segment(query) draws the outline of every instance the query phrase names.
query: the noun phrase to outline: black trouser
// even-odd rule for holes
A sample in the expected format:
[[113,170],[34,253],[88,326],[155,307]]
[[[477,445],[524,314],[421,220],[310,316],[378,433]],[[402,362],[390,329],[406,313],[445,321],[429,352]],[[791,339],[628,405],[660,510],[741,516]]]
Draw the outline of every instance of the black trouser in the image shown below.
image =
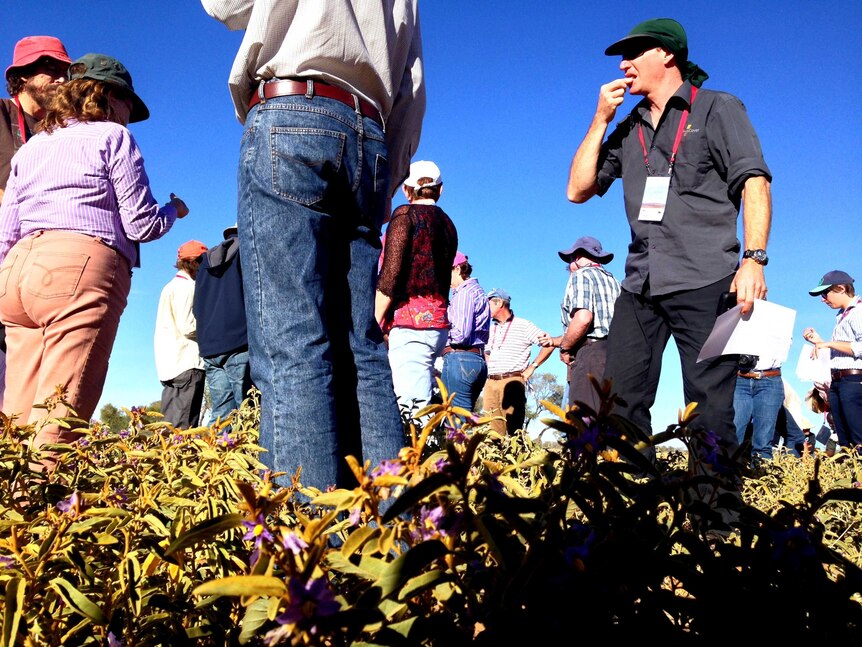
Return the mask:
[[189,369],[171,380],[162,381],[163,389],[161,401],[161,412],[164,416],[163,420],[171,423],[177,428],[189,428],[198,426],[199,422],[204,391],[205,373],[203,369]]
[[[728,290],[732,279],[732,275],[713,284],[700,288],[659,296],[650,296],[648,286],[640,296],[623,289],[616,303],[608,338],[608,349],[605,376],[613,379],[613,388],[628,404],[616,410],[634,423],[648,434],[652,433],[650,409],[654,403],[661,370],[662,356],[669,338],[673,336],[680,355],[685,403],[697,402],[700,415],[696,422],[715,433],[731,447],[736,446],[733,401],[737,364],[735,355],[697,363],[697,357],[716,320],[716,310],[720,295]],[[676,421],[668,420],[659,422],[662,429]]]

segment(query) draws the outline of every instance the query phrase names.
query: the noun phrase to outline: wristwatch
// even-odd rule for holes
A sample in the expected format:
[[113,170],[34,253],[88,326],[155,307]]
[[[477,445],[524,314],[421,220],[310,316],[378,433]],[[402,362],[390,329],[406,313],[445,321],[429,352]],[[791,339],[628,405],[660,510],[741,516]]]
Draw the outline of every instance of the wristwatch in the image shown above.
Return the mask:
[[763,266],[767,265],[769,260],[765,249],[756,249],[750,250],[744,250],[743,259],[750,258],[754,260],[757,263]]

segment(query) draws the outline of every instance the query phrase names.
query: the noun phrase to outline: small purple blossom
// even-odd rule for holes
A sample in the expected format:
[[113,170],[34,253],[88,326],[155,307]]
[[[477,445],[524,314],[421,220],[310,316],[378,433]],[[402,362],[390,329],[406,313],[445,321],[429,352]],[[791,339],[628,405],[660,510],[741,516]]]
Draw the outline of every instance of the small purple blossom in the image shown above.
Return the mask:
[[0,556],[0,566],[5,569],[8,569],[13,567],[16,561],[15,557],[9,556]]
[[296,533],[284,530],[282,532],[282,546],[287,550],[291,551],[294,555],[298,555],[303,550],[309,546],[306,541]]
[[386,475],[397,476],[401,473],[402,465],[399,460],[383,460],[371,473],[372,478],[377,478]]
[[236,443],[236,440],[231,438],[227,430],[224,430],[217,440],[217,444],[222,447],[231,448],[235,447]]
[[69,498],[59,502],[56,504],[56,508],[62,513],[67,514],[73,518],[77,516],[80,512],[82,500],[80,495],[76,490]]
[[268,632],[264,638],[264,643],[268,646],[276,645],[290,635],[293,626],[314,635],[318,632],[317,621],[338,612],[342,607],[329,587],[326,578],[310,579],[306,584],[295,578],[289,580],[288,587],[289,601],[286,610],[275,618],[280,626]]
[[361,508],[357,507],[352,509],[348,519],[350,526],[356,526],[359,524],[361,517]]
[[446,439],[450,441],[455,443],[462,444],[467,441],[467,436],[462,430],[452,426],[446,425],[447,432],[446,435]]
[[584,428],[581,432],[574,436],[570,436],[568,441],[565,443],[576,459],[587,453],[595,453],[598,449],[601,438],[601,428],[589,418],[584,419],[589,420],[590,424]]
[[118,639],[113,632],[109,632],[107,639],[107,643],[108,647],[123,647],[124,644],[122,640]]
[[448,518],[442,506],[431,508],[423,505],[420,511],[419,527],[414,535],[417,539],[426,540],[441,536],[452,536],[453,529],[456,524],[456,519]]
[[82,437],[77,440],[79,447],[85,447],[89,446],[90,442],[90,440],[86,437]]
[[445,458],[441,458],[434,462],[433,467],[435,471],[440,472],[444,471],[450,464]]
[[254,541],[257,548],[260,544],[264,539],[270,542],[274,540],[272,533],[267,529],[263,515],[259,515],[254,521],[244,520],[241,524],[246,528],[246,532],[242,539],[246,540]]
[[107,497],[107,501],[113,505],[118,506],[128,501],[128,497],[125,488],[120,487],[116,489]]
[[132,432],[130,428],[126,428],[122,430],[118,434],[121,439],[126,439],[130,437]]

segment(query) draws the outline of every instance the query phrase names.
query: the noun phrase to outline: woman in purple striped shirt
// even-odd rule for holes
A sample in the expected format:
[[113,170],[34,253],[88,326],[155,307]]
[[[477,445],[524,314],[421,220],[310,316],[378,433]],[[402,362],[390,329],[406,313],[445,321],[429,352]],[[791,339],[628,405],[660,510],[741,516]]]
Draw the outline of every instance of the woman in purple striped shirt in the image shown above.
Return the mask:
[[[152,196],[140,151],[126,124],[148,119],[149,111],[133,89],[131,76],[121,62],[105,55],[89,54],[70,65],[70,81],[60,87],[36,135],[16,154],[0,213],[0,320],[7,327],[8,371],[4,394],[4,410],[25,424],[43,417],[71,416],[67,407],[53,398],[47,412],[32,406],[58,394],[58,386],[66,388],[63,400],[85,421],[91,417],[104,386],[110,353],[129,292],[132,268],[139,266],[139,243],[162,237],[188,210],[182,201],[171,194],[171,201],[161,208]],[[38,431],[32,446],[75,440],[77,433],[56,425],[45,425]],[[43,457],[43,465],[51,466],[51,457]]]

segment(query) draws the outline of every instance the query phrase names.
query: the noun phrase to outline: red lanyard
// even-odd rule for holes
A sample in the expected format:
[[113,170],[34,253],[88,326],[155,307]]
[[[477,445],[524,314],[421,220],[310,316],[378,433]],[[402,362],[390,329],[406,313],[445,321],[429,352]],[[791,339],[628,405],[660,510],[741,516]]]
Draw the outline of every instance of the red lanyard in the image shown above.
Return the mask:
[[23,110],[17,95],[14,98],[16,104],[17,110],[19,130],[19,135],[21,139],[23,144],[27,142],[26,127]]
[[503,337],[499,345],[495,346],[494,342],[496,339],[497,328],[499,328],[499,325],[494,327],[494,335],[491,344],[492,351],[493,349],[499,350],[505,342],[505,340],[511,326],[514,316],[509,319],[506,329],[503,334]]
[[[675,162],[687,119],[689,115],[689,110],[685,109],[682,113],[671,154],[668,175],[671,175]],[[642,147],[644,158],[644,163],[649,176],[654,174],[649,161],[649,155],[645,143],[643,132],[642,124],[639,123],[639,140]],[[693,105],[698,89],[692,85],[691,92],[690,107]]]
[[840,324],[850,313],[850,311],[860,303],[859,297],[857,297],[852,303],[847,306],[844,310],[838,317],[838,323]]

